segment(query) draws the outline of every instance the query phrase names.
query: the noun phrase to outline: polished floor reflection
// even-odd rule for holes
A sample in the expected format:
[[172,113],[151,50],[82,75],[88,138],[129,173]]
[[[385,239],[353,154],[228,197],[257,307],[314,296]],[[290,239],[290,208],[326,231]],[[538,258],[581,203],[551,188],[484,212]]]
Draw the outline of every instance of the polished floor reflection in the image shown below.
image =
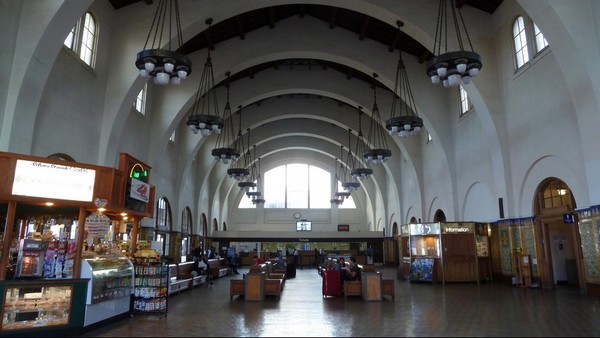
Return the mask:
[[[269,297],[263,302],[245,302],[243,298],[229,299],[229,279],[242,277],[237,275],[220,279],[212,286],[202,285],[169,298],[168,315],[160,318],[148,316],[137,316],[125,319],[85,333],[85,337],[122,337],[195,336],[250,337],[267,336],[277,337],[388,336],[536,336],[540,337],[559,336],[600,336],[600,300],[581,293],[570,287],[560,287],[556,290],[524,289],[498,283],[467,283],[425,284],[396,280],[396,297],[394,301],[386,297],[382,302],[365,302],[360,297],[340,298],[322,298],[321,277],[314,268],[298,270],[296,278],[287,280],[280,300]],[[378,266],[384,277],[396,279],[396,269]],[[248,269],[239,269],[243,274]]]

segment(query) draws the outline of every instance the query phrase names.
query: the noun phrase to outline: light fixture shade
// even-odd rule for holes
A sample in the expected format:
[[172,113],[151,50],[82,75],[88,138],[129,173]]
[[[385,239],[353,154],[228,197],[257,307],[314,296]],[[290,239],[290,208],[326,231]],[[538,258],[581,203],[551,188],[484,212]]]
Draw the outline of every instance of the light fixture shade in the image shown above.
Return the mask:
[[[474,51],[460,9],[455,0],[439,0],[435,40],[433,51],[434,56],[427,62],[426,69],[426,73],[430,77],[433,84],[443,83],[444,87],[452,87],[460,85],[461,83],[468,84],[472,77],[476,77],[482,66],[481,56]],[[449,39],[453,38],[455,35],[458,46],[454,51],[448,51]],[[463,45],[463,41],[467,41],[471,51],[465,50]],[[467,72],[470,77],[466,78],[462,75]],[[439,80],[435,77],[439,75]],[[449,31],[453,28],[453,32]]]
[[[139,75],[143,77],[155,77],[154,83],[158,85],[165,85],[169,83],[179,84],[178,82],[169,81],[169,78],[178,77],[178,71],[184,71],[189,75],[192,70],[192,64],[190,60],[176,49],[172,48],[171,41],[175,39],[171,36],[162,36],[172,31],[176,31],[176,40],[179,44],[178,49],[182,47],[182,36],[178,4],[178,0],[159,0],[153,21],[142,51],[137,53],[135,64],[139,71]],[[162,41],[168,41],[167,46],[162,45]]]

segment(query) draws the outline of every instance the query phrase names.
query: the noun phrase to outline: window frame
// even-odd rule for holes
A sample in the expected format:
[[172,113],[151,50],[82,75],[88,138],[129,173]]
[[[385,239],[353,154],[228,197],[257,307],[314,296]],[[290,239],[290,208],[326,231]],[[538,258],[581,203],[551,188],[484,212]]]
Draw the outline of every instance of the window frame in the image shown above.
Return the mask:
[[147,101],[147,92],[148,88],[147,85],[147,81],[137,95],[135,100],[133,104],[134,108],[137,112],[143,116],[145,116],[145,113]]
[[[544,34],[534,21],[530,18],[524,15],[518,15],[513,22],[511,33],[512,37],[513,57],[515,68],[515,73],[519,73],[522,69],[526,69],[530,65],[535,62],[537,58],[545,54],[545,51],[549,50],[549,44]],[[516,43],[518,37],[514,35],[518,23],[519,27],[522,23],[522,30],[519,31],[519,41],[525,40],[525,46],[518,50]],[[523,60],[523,64],[519,65],[520,52],[527,53],[527,60]]]
[[[530,62],[531,59],[529,55],[527,30],[524,16],[520,15],[513,21],[512,28],[512,44],[514,52],[514,58],[516,70],[520,69]],[[517,41],[521,44],[517,47]],[[522,63],[520,64],[520,60]]]
[[[314,195],[311,199],[312,192],[310,180],[311,180],[311,172],[317,169],[326,173],[329,174],[329,183],[336,179],[335,174],[330,171],[314,165],[306,163],[286,163],[266,171],[263,177],[263,187],[265,187],[265,198],[267,202],[263,205],[265,209],[310,209],[319,210],[331,209],[331,203],[327,203],[327,207],[313,206],[311,202],[314,198]],[[287,175],[289,165],[303,165],[307,166],[307,207],[289,206],[288,183]],[[274,170],[282,171],[284,176],[285,184],[283,184],[283,206],[279,203],[274,203],[272,200],[272,194],[266,193],[266,188],[268,185],[268,175],[266,174]],[[245,201],[246,196],[243,191],[239,193],[242,194],[238,204],[238,209],[249,209],[256,208],[255,204],[251,206],[249,201]],[[331,189],[332,184],[328,184],[323,186],[324,189],[329,189],[328,198],[334,193]],[[356,202],[352,195],[350,197],[355,208],[343,208],[346,209],[357,209]],[[337,184],[341,186],[339,179]],[[269,199],[272,202],[269,204]]]
[[[63,43],[64,47],[72,51],[84,64],[93,69],[95,68],[98,46],[99,24],[97,19],[93,13],[88,11],[81,17],[78,20],[68,34]],[[90,23],[93,24],[93,32],[90,28]],[[69,40],[70,44],[67,44],[67,40]]]
[[473,106],[468,96],[468,93],[465,88],[461,85],[459,85],[459,98],[460,102],[459,105],[460,107],[459,112],[459,117],[461,117],[473,110]]

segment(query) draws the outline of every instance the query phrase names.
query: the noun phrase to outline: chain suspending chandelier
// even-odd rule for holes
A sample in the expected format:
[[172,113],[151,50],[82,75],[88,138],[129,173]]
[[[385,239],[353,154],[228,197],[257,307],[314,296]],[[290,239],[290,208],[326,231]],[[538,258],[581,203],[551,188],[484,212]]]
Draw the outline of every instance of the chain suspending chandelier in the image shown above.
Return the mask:
[[[238,182],[238,186],[246,193],[257,188],[257,184],[254,182],[256,177],[255,168],[251,154],[250,149],[250,127],[247,130],[247,140],[248,147],[246,152],[244,156],[244,163],[243,168],[247,168],[250,167],[250,170],[246,169],[249,173],[244,181]],[[241,112],[241,106],[240,109]]]
[[[399,46],[399,57],[396,74],[394,90],[390,115],[390,119],[386,121],[386,128],[390,136],[399,136],[404,139],[410,135],[417,135],[423,126],[423,121],[416,113],[416,106],[410,85],[408,79],[407,71],[402,58],[402,51]],[[397,21],[399,35],[403,34],[399,28],[403,25],[401,21]]]
[[334,158],[334,165],[333,165],[335,173],[334,174],[334,178],[332,181],[332,189],[334,192],[332,198],[330,199],[330,203],[338,205],[338,206],[342,204],[344,200],[339,194],[338,183],[339,179],[338,170],[338,158]]
[[[230,84],[229,80],[230,72],[226,72],[226,93],[227,97],[223,115],[224,120],[228,125],[224,127],[222,132],[218,136],[215,148],[212,150],[211,154],[216,161],[221,161],[225,164],[234,163],[240,158],[240,150],[236,147],[236,143],[234,137],[235,133],[233,119],[230,104]],[[240,124],[241,122],[241,114],[240,116]],[[240,134],[241,132],[241,125],[240,127]]]
[[354,152],[355,156],[352,157],[351,171],[350,172],[351,176],[361,181],[365,179],[370,177],[373,173],[373,171],[370,167],[368,161],[366,166],[362,166],[362,163],[359,157],[361,154],[365,154],[366,150],[366,145],[363,134],[362,129],[362,107],[358,105],[358,123],[359,127],[358,132],[357,139]]
[[373,77],[373,84],[374,102],[372,112],[372,117],[369,129],[368,139],[368,147],[363,156],[367,162],[376,164],[385,163],[393,155],[387,145],[386,136],[383,130],[381,116],[378,108],[376,91],[377,87],[377,79],[378,75],[374,72]]
[[340,184],[344,184],[341,182],[345,182],[346,178],[346,168],[343,160],[344,156],[344,147],[342,144],[340,147],[339,175],[340,176],[336,177],[336,182],[335,180],[336,187],[336,191],[334,194],[334,198],[339,198],[343,200],[349,198],[351,194],[350,193],[350,192],[345,190],[343,191],[338,191],[338,185]]
[[[213,133],[220,134],[224,124],[219,112],[218,103],[216,92],[212,61],[210,54],[210,48],[207,48],[208,52],[202,75],[196,95],[194,105],[192,108],[191,114],[188,118],[186,123],[194,134],[200,133],[202,137],[207,137]],[[205,22],[210,26],[212,19],[209,19]]]
[[[244,155],[244,161],[238,160],[234,163],[233,162],[227,172],[230,178],[234,178],[239,182],[238,185],[244,180],[249,177],[250,173],[250,169],[247,169],[246,155]],[[244,144],[242,132],[242,106],[239,106],[239,127],[237,137],[234,143],[234,149],[240,149],[242,154],[244,151]]]
[[[356,181],[356,177],[351,175],[348,171],[349,171],[347,167],[344,167],[344,172],[343,176],[342,187],[345,191],[350,193],[358,190],[360,186],[360,183]],[[348,151],[346,159],[346,164],[352,169],[353,158],[351,150],[351,137],[352,131],[349,127],[348,132]]]

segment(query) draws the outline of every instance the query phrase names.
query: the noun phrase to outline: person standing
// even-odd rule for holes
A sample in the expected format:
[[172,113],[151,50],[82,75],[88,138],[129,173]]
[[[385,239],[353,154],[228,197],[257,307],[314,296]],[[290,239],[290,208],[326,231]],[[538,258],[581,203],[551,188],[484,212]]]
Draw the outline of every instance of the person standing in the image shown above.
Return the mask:
[[[292,252],[294,265],[297,267],[298,265],[298,250],[294,247]],[[300,268],[302,269],[301,265]]]

